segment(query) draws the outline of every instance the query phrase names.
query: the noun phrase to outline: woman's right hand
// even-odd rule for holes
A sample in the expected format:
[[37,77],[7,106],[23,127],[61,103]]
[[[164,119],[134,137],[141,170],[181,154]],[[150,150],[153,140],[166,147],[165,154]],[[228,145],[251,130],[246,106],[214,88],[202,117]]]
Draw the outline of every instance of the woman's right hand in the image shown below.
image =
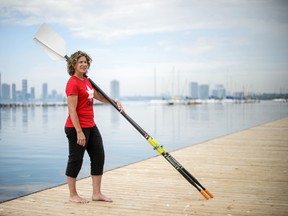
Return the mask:
[[77,132],[77,144],[79,144],[81,146],[85,147],[86,143],[86,138],[82,130],[79,132]]

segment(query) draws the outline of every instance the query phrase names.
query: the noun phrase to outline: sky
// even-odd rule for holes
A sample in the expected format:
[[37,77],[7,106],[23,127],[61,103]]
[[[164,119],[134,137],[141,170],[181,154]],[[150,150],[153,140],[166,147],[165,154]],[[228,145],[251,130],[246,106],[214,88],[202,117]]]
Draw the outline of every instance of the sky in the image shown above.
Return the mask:
[[65,93],[65,86],[69,76],[66,69],[66,62],[51,60],[37,45],[33,40],[35,34],[43,23],[47,24],[66,41],[66,51],[68,56],[79,50],[87,52],[93,59],[88,75],[106,93],[110,94],[110,82],[117,79],[120,83],[120,95],[125,96],[152,95],[188,95],[188,87],[190,82],[196,82],[209,85],[211,90],[218,84],[223,84],[228,92],[239,91],[261,93],[288,93],[288,1],[284,0],[150,0],[50,0],[0,0],[0,68],[2,83],[17,84],[17,90],[21,90],[22,80],[27,78],[29,87],[35,86],[36,96],[41,94],[43,83],[47,82],[50,90],[55,89],[59,93]]

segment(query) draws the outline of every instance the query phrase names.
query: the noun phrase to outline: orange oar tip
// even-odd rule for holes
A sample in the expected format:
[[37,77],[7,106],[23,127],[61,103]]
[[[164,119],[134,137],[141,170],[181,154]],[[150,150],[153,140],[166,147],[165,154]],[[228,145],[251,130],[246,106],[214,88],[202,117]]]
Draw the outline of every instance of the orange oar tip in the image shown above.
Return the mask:
[[209,200],[209,196],[205,193],[206,192],[202,190],[200,191],[199,192],[207,199],[205,200]]
[[204,189],[205,193],[209,195],[211,199],[212,198],[214,197],[206,188],[205,190]]

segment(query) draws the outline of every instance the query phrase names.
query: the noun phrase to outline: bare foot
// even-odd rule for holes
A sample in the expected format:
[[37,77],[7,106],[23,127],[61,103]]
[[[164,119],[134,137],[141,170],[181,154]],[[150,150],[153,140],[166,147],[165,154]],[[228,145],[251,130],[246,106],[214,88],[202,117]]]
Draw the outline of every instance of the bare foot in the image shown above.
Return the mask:
[[93,195],[92,197],[92,201],[100,201],[109,202],[113,202],[113,200],[109,198],[102,194],[97,194],[99,195]]
[[89,201],[77,195],[76,195],[72,197],[71,196],[69,200],[70,202],[81,203],[88,203]]

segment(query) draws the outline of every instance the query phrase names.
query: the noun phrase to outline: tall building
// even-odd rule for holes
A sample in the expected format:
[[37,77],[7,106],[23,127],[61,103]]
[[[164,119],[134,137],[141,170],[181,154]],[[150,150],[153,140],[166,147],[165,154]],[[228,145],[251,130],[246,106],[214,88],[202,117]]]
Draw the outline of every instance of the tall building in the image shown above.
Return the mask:
[[0,100],[1,102],[2,94],[2,86],[1,75],[1,71],[0,74]]
[[190,82],[189,87],[189,96],[194,99],[198,99],[199,97],[198,88],[199,90],[198,83],[196,82]]
[[116,98],[116,99],[120,97],[120,86],[119,81],[115,80],[112,80],[110,84],[111,96],[111,97]]
[[27,101],[28,99],[28,81],[26,80],[22,80],[22,99],[23,101]]
[[42,88],[42,100],[45,101],[48,99],[48,84],[47,83],[43,83]]
[[5,83],[4,84],[3,82],[1,91],[2,93],[2,101],[4,102],[8,102],[10,99],[11,98],[10,93],[10,85]]
[[35,99],[35,89],[36,88],[32,87],[30,89],[30,99],[33,100]]
[[14,82],[12,85],[12,100],[14,103],[17,99],[17,96],[16,85]]
[[199,95],[200,99],[204,99],[204,100],[209,98],[209,85],[205,84],[203,84],[199,86]]

